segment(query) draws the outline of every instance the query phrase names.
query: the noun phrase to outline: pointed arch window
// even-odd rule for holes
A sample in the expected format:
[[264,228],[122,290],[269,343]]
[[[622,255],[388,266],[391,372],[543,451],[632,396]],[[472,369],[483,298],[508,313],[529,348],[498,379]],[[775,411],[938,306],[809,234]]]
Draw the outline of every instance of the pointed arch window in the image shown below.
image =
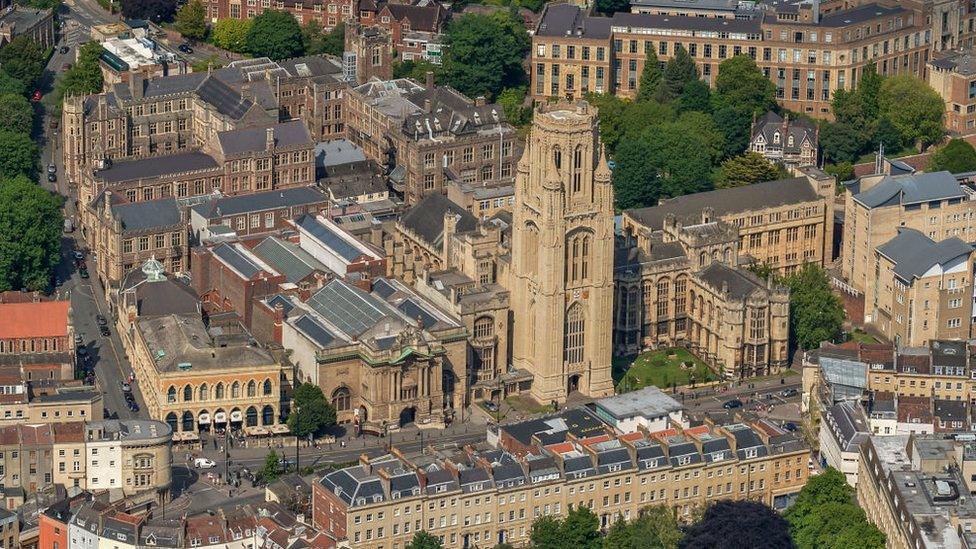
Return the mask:
[[585,321],[583,308],[579,303],[575,303],[569,309],[566,314],[564,330],[564,361],[568,364],[577,364],[582,363],[585,355]]
[[572,170],[572,193],[579,193],[582,189],[583,150],[582,145],[577,145],[574,150]]

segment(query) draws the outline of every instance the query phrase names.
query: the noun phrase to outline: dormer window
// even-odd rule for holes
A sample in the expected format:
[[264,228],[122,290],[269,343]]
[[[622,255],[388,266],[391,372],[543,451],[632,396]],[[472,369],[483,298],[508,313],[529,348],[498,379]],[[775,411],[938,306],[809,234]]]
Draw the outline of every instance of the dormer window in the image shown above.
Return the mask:
[[773,143],[775,144],[779,144],[780,142],[780,134],[779,132],[775,132],[773,136]]
[[788,138],[788,146],[792,147],[794,144],[794,136],[790,135]]

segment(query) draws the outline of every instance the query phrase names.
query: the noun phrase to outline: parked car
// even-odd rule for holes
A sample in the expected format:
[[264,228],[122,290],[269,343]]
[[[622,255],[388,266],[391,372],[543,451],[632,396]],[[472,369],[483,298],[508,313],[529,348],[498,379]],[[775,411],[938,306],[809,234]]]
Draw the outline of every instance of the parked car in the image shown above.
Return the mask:
[[50,182],[56,182],[57,180],[57,175],[54,173],[48,173],[47,176],[47,180]]
[[105,317],[103,315],[99,314],[97,315],[96,316],[96,321],[99,326],[105,326],[107,325],[107,321]]
[[32,95],[31,97],[31,101],[34,102],[40,102],[42,99],[42,94],[40,90],[35,90]]
[[793,422],[787,422],[783,424],[783,428],[788,431],[793,432],[797,430],[798,426]]
[[782,391],[781,392],[781,396],[785,398],[788,398],[796,396],[799,394],[798,390],[794,388],[790,388],[792,389],[786,389]]
[[139,411],[139,407],[137,403],[134,402],[136,401],[128,401],[127,405],[130,411],[134,412],[135,413]]
[[722,405],[726,409],[733,409],[738,408],[743,406],[743,402],[738,399],[732,399],[727,401]]
[[100,334],[104,337],[110,337],[111,333],[108,327],[104,326],[100,326]]
[[77,348],[77,353],[79,356],[83,356],[87,355],[87,348],[83,345],[78,345]]
[[127,383],[123,381],[120,381],[120,386],[123,392],[127,394],[131,394],[131,386]]
[[79,261],[84,259],[84,254],[80,251],[75,251],[73,252],[73,256],[76,261]]
[[193,49],[189,46],[190,45],[185,43],[179,45],[178,48],[179,51],[185,54],[191,54],[193,53]]
[[75,343],[78,347],[82,345],[84,341],[84,335],[79,333],[74,336],[74,339]]
[[72,64],[70,63],[64,63],[61,68],[62,72],[66,72],[70,70],[72,66]]
[[208,458],[196,458],[194,461],[194,467],[198,469],[210,469],[216,467],[216,462]]
[[87,270],[83,268],[79,270],[79,275],[82,279],[86,279],[89,278],[89,274]]
[[57,168],[55,164],[49,164],[47,168],[47,173],[51,174],[55,174],[57,172]]
[[63,55],[68,53],[70,48],[66,45],[60,46],[59,53]]
[[498,411],[498,406],[492,401],[485,401],[484,406],[487,410],[491,412],[495,412]]

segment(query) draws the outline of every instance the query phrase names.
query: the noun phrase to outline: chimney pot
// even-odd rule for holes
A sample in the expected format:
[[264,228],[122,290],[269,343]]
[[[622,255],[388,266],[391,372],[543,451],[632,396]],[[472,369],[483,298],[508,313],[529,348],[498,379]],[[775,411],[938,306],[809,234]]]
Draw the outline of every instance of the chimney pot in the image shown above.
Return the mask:
[[428,89],[433,89],[435,86],[435,80],[433,71],[427,71],[425,75],[425,87]]

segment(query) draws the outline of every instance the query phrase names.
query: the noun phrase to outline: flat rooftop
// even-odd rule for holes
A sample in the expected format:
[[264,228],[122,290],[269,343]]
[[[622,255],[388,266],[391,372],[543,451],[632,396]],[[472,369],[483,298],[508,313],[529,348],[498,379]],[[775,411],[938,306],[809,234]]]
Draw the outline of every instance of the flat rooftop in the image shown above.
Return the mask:
[[259,346],[251,343],[248,337],[229,337],[211,333],[201,319],[193,317],[174,314],[150,319],[141,319],[136,323],[153,357],[156,368],[160,373],[181,371],[191,374],[196,371],[210,370],[269,367],[277,366],[277,362],[272,355]]

